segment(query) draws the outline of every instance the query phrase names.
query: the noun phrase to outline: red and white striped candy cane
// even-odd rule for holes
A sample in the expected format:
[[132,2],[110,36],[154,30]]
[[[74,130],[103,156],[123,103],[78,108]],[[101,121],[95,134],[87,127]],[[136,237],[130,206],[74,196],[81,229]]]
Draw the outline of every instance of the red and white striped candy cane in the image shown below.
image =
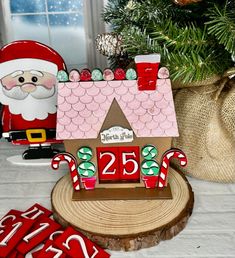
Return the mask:
[[77,164],[76,160],[72,154],[68,153],[64,152],[66,153],[60,153],[54,156],[52,160],[51,165],[53,169],[58,169],[59,167],[59,163],[62,161],[67,161],[69,166],[71,178],[73,185],[74,190],[76,191],[80,190],[79,174],[77,168]]
[[186,166],[187,162],[187,160],[186,156],[183,151],[182,151],[179,149],[170,149],[163,154],[162,161],[160,168],[160,171],[158,185],[159,188],[164,188],[162,187],[167,186],[167,182],[168,170],[170,165],[170,161],[172,158],[176,158],[180,160],[180,165],[182,166]]

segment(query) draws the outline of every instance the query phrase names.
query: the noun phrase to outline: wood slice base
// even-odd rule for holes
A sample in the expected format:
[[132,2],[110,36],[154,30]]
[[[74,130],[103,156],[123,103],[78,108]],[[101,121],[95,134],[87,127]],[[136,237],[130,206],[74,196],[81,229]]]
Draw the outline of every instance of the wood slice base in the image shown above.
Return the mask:
[[59,180],[55,186],[52,193],[52,208],[54,212],[54,218],[65,227],[72,226],[84,234],[93,241],[104,248],[112,250],[121,250],[130,251],[150,247],[156,245],[161,241],[170,239],[179,233],[186,225],[189,217],[193,211],[194,196],[192,189],[185,176],[170,168],[169,178],[173,199],[169,200],[126,200],[92,201],[72,201],[73,190],[69,174]]

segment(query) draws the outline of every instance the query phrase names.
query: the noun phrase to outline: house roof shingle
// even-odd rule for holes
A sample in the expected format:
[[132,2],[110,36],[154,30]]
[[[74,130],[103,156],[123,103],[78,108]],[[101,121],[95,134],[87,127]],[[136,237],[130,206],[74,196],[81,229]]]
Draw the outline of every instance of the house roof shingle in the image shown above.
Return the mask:
[[122,110],[137,137],[174,137],[178,136],[178,131],[170,79],[166,78],[169,73],[161,67],[161,78],[157,80],[157,89],[154,91],[138,91],[137,80],[111,81],[70,82],[63,83],[59,83],[58,90],[57,132],[57,139],[90,139],[97,138],[100,130],[112,103],[115,98]]

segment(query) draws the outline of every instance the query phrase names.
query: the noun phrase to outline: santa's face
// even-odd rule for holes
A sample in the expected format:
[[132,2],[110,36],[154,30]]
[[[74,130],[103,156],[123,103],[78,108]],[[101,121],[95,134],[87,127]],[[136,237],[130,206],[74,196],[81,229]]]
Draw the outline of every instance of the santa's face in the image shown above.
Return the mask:
[[25,99],[29,94],[34,98],[39,99],[43,99],[51,97],[55,94],[56,77],[48,73],[32,70],[30,71],[16,71],[11,74],[6,76],[1,79],[1,81],[3,88],[3,92],[7,97],[20,100]]
[[28,71],[18,71],[13,71],[13,73],[4,77],[0,81],[0,102],[5,105],[8,105],[11,113],[14,114],[21,114],[24,119],[30,121],[37,119],[47,119],[48,114],[52,114],[56,113],[56,103],[57,95],[56,97],[57,90],[56,83],[57,81],[55,76],[50,73],[32,70]]

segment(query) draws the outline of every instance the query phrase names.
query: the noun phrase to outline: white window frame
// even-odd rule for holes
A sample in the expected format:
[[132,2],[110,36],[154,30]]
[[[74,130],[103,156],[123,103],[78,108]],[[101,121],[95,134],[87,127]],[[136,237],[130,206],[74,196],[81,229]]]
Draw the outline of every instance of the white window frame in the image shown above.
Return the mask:
[[[91,69],[98,67],[104,69],[107,65],[107,59],[100,54],[96,49],[95,44],[95,40],[96,36],[100,33],[104,33],[107,29],[101,17],[101,13],[103,9],[104,3],[107,0],[84,0],[84,19],[85,35],[87,44],[86,48],[87,52],[87,67]],[[13,32],[11,19],[10,0],[0,0],[0,16],[1,40],[3,45],[10,43],[13,39]],[[47,27],[48,25],[49,42],[51,42],[50,35],[50,26],[48,21]],[[35,15],[42,14],[47,15],[47,22],[48,20],[48,9],[47,11],[42,13],[38,13]],[[49,12],[49,14],[56,14],[67,13],[66,12]],[[29,13],[24,13],[22,14],[15,14],[18,15],[26,15]],[[34,15],[32,12],[28,15]],[[68,11],[72,14],[73,12]],[[73,67],[69,67],[70,69]]]

